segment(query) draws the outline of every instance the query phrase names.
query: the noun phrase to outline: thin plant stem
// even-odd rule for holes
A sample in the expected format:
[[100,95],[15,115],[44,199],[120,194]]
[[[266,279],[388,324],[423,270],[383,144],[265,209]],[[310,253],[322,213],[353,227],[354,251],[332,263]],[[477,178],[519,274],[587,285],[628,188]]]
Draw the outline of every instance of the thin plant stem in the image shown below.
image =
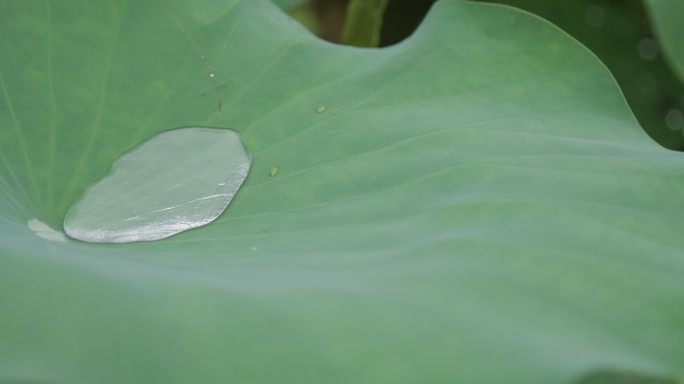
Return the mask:
[[347,8],[346,16],[342,34],[342,44],[351,45],[362,47],[378,47],[380,40],[380,34],[385,10],[389,0],[351,0]]

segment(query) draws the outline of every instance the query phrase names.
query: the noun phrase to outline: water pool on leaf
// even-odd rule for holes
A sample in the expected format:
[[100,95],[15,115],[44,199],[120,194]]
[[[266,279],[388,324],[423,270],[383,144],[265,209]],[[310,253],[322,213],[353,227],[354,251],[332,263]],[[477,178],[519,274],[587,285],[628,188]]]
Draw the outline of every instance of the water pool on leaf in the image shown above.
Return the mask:
[[104,243],[118,243],[159,240],[187,230],[208,224],[218,218],[231,201],[247,176],[251,165],[251,156],[242,143],[238,134],[233,130],[199,127],[191,127],[167,131],[156,135],[125,154],[115,161],[108,175],[88,188],[81,198],[69,209],[64,220],[64,230],[69,237],[87,242]]

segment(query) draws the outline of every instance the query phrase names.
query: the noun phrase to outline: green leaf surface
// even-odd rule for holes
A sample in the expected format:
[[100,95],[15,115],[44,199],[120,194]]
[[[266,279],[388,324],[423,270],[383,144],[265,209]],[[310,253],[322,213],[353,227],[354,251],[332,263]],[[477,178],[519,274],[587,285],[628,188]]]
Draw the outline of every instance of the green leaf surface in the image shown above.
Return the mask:
[[[654,144],[635,121],[610,74],[590,52],[547,22],[511,8],[454,1],[439,1],[413,37],[393,47],[376,50],[331,45],[317,39],[268,1],[219,0],[150,2],[128,0],[47,2],[30,0],[0,2],[0,255],[0,381],[62,383],[318,383],[572,383],[601,372],[631,372],[637,377],[684,378],[684,199],[684,156]],[[206,126],[236,129],[253,155],[252,171],[226,211],[214,223],[161,241],[112,245],[56,240],[65,212],[89,185],[103,177],[117,157],[159,132],[183,126]]]
[[684,13],[684,2],[672,0],[644,0],[651,17],[652,24],[663,52],[674,73],[678,75],[680,80],[684,83],[684,25],[683,21]]

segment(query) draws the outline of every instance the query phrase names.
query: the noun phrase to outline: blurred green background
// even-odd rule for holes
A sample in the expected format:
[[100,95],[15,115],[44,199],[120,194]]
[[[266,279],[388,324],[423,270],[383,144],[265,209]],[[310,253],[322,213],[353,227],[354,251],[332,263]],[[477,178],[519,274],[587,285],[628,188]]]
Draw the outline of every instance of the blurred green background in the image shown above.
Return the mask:
[[[558,26],[593,51],[610,70],[618,82],[632,110],[642,126],[655,141],[670,149],[684,150],[684,86],[673,73],[663,59],[658,42],[653,33],[647,12],[641,0],[479,0],[494,3],[506,4],[536,14]],[[301,1],[290,1],[289,13],[322,38],[336,43],[340,42],[348,0],[305,0]],[[436,0],[389,0],[382,29],[381,46],[396,44],[411,34]]]

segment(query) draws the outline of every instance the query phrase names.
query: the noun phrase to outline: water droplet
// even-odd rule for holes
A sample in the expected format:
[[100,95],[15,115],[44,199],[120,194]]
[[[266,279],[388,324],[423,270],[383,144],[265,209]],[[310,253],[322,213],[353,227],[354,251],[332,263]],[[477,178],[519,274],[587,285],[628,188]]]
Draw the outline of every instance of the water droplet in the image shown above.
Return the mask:
[[237,133],[233,130],[194,127],[171,130],[157,135],[121,156],[113,165],[109,174],[89,188],[81,198],[69,210],[64,221],[64,229],[68,236],[84,241],[116,243],[157,240],[212,222],[223,212],[247,176],[251,163],[251,156],[242,144]]
[[276,176],[279,172],[280,168],[280,166],[275,166],[270,170],[269,175],[272,177]]
[[33,231],[39,237],[46,240],[61,242],[65,242],[66,240],[65,234],[52,228],[45,223],[34,218],[27,221],[27,227]]
[[315,112],[318,113],[322,113],[326,111],[327,110],[326,106],[320,106],[316,108]]

